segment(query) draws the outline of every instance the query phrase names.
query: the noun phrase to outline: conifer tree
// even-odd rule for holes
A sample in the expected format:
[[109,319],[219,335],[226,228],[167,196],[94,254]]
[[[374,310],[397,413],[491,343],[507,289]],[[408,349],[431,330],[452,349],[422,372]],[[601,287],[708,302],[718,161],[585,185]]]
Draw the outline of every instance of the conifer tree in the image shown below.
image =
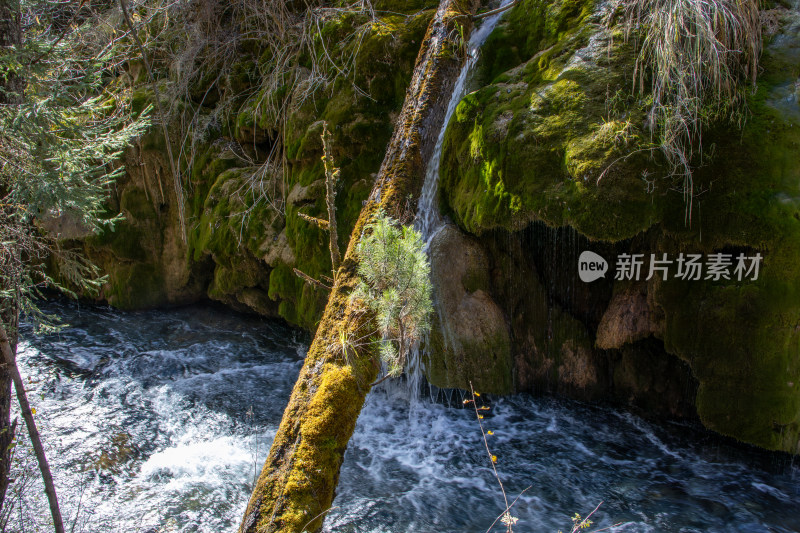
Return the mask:
[[414,342],[419,341],[430,329],[430,315],[432,311],[430,267],[420,233],[408,226],[401,225],[380,211],[373,222],[367,226],[368,235],[361,239],[357,248],[359,261],[358,272],[361,279],[352,297],[362,299],[375,314],[382,341],[380,349],[381,358],[388,366],[388,376],[396,377],[402,373]]
[[[42,327],[53,327],[55,320],[40,313],[35,301],[43,288],[59,289],[72,295],[74,289],[93,291],[103,282],[98,269],[77,251],[63,248],[58,234],[53,231],[54,221],[64,221],[86,233],[96,232],[115,221],[105,213],[104,203],[114,181],[125,171],[118,161],[123,149],[147,127],[146,112],[134,117],[130,111],[124,89],[114,74],[120,63],[118,39],[82,41],[76,29],[88,20],[84,3],[0,0],[0,345],[3,357],[0,373],[0,506],[7,488],[10,447],[14,428],[9,419],[12,380],[43,477],[56,531],[63,531],[55,491],[15,358],[20,315]],[[48,264],[59,264],[59,279],[52,278]]]

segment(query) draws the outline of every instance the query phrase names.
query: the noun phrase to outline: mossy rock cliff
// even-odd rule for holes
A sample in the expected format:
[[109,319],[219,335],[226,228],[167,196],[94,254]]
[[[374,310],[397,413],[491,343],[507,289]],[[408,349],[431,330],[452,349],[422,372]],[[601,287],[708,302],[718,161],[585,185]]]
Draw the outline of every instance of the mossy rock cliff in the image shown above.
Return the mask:
[[[787,9],[770,5],[781,24],[777,34],[766,36],[757,91],[749,95],[742,125],[711,118],[703,132],[703,151],[694,157],[694,197],[690,207],[656,149],[646,123],[650,96],[632,91],[636,46],[602,21],[606,3],[589,0],[523,0],[510,11],[485,44],[469,94],[460,102],[446,134],[440,178],[440,208],[481,250],[486,266],[465,265],[456,303],[492,309],[481,339],[439,339],[428,368],[433,383],[464,388],[478,374],[484,390],[553,392],[590,399],[612,398],[646,410],[696,416],[712,430],[767,448],[797,452],[800,433],[800,82],[797,0]],[[114,230],[82,241],[90,256],[110,275],[102,296],[117,307],[134,308],[183,303],[210,298],[242,310],[275,316],[314,330],[328,295],[294,275],[294,267],[316,278],[331,273],[327,234],[297,215],[326,218],[320,135],[325,120],[333,134],[333,156],[342,173],[336,192],[340,240],[343,250],[383,157],[435,2],[373,1],[376,16],[360,40],[341,40],[370,19],[347,9],[322,19],[317,36],[336,65],[355,57],[348,74],[285,101],[289,86],[262,88],[258,77],[275,66],[275,57],[248,41],[223,77],[215,69],[199,70],[180,108],[191,109],[204,129],[188,151],[180,149],[176,122],[171,124],[185,192],[186,239],[181,233],[176,195],[161,133],[154,129],[126,154],[127,176],[117,184],[108,212],[125,216]],[[586,285],[577,280],[577,253],[591,248],[611,261],[621,253],[663,254],[760,253],[764,260],[757,280],[657,280],[629,287],[608,278]],[[154,96],[146,84],[134,87],[134,107],[141,110]],[[301,57],[294,69],[313,86],[313,58]],[[264,171],[262,164],[273,148],[283,151],[282,168]],[[281,121],[267,102],[291,101],[291,111]],[[446,357],[447,344],[460,343],[470,360]]]
[[[594,347],[592,357],[630,361],[631,347],[648,337],[663,344],[664,357],[678,357],[697,384],[694,406],[701,421],[711,430],[770,449],[800,452],[800,202],[800,110],[798,104],[800,72],[797,10],[779,10],[782,26],[776,35],[766,36],[757,91],[747,96],[748,110],[742,127],[727,120],[709,119],[703,135],[703,154],[695,157],[694,196],[690,210],[679,187],[655,149],[645,123],[649,96],[630,91],[636,52],[616,28],[607,29],[602,22],[602,7],[591,2],[523,0],[491,36],[484,51],[476,90],[462,100],[447,130],[440,179],[441,208],[465,231],[481,238],[489,249],[500,234],[516,238],[536,224],[577,232],[576,246],[596,246],[610,254],[627,252],[663,254],[696,253],[761,254],[764,258],[757,280],[654,280],[645,288],[646,304],[659,321],[640,335],[613,347]],[[589,316],[608,305],[613,281],[602,281],[588,289],[579,282],[548,288],[549,308],[571,313],[582,322],[576,338],[597,334],[598,320]],[[568,289],[578,293],[605,292],[584,315],[564,300]],[[533,343],[516,367],[518,385],[522,371],[541,372],[542,350]],[[577,280],[577,261],[562,265]],[[606,387],[614,388],[613,369]],[[516,334],[515,345],[525,344]]]
[[[109,276],[101,297],[116,306],[127,309],[180,304],[210,298],[243,311],[282,317],[294,324],[314,330],[327,300],[327,292],[304,282],[292,272],[295,267],[315,278],[332,274],[327,234],[298,216],[298,212],[326,220],[321,134],[323,121],[327,121],[332,134],[333,156],[341,172],[337,188],[338,237],[343,251],[381,161],[394,127],[393,121],[404,100],[406,88],[435,2],[373,2],[375,17],[349,9],[333,11],[321,20],[318,48],[330,56],[321,59],[343,65],[355,57],[348,71],[300,96],[307,86],[301,83],[285,101],[289,87],[260,87],[259,72],[268,72],[275,66],[272,52],[262,50],[259,43],[243,42],[239,55],[223,77],[214,69],[200,65],[184,100],[176,106],[190,110],[196,128],[192,142],[182,137],[177,119],[170,124],[173,151],[178,157],[185,198],[186,240],[182,239],[175,188],[161,128],[155,128],[126,153],[127,175],[119,181],[109,206],[109,214],[120,212],[124,219],[102,235],[84,240],[84,248]],[[138,75],[134,94],[137,111],[155,99],[146,79]],[[282,168],[264,168],[263,163],[272,149],[284,148]],[[312,76],[313,58],[301,57],[295,73],[300,80]],[[269,102],[286,101],[292,110],[281,123]],[[171,104],[165,98],[174,80],[160,79],[159,86],[164,108]],[[340,39],[359,30],[360,39]]]

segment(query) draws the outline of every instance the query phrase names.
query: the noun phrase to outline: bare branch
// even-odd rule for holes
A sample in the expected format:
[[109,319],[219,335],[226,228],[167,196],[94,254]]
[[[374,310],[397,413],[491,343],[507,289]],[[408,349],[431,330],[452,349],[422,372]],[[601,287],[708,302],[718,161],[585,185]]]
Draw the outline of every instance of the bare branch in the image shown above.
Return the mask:
[[294,274],[301,278],[307,283],[322,288],[326,290],[330,290],[332,288],[324,284],[320,281],[308,275],[296,268],[293,269]]
[[319,218],[313,217],[304,213],[298,212],[298,216],[304,220],[310,223],[315,225],[321,229],[327,231],[329,230],[329,221],[325,220]]

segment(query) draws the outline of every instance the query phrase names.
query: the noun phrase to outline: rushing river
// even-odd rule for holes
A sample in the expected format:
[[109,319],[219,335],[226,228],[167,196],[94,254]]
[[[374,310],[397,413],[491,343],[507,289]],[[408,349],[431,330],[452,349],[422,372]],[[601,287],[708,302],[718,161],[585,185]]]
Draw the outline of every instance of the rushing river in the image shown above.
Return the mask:
[[[234,532],[302,362],[307,337],[283,325],[204,306],[157,312],[121,313],[107,309],[54,303],[47,310],[61,314],[71,326],[56,334],[35,338],[26,329],[18,358],[40,423],[68,523],[76,532]],[[515,532],[568,530],[574,513],[586,514],[603,502],[595,517],[597,528],[622,523],[609,531],[641,532],[800,532],[800,473],[790,458],[736,446],[684,425],[654,425],[622,411],[521,395],[495,401],[484,420],[500,476],[511,500],[530,485],[514,506]],[[459,408],[460,396],[445,401],[411,401],[399,388],[393,392],[377,391],[370,395],[345,458],[337,498],[324,526],[328,532],[484,532],[501,511],[502,497],[492,472],[473,410]],[[47,508],[24,447],[20,447],[15,491],[26,486],[10,517],[8,531],[46,531]]]

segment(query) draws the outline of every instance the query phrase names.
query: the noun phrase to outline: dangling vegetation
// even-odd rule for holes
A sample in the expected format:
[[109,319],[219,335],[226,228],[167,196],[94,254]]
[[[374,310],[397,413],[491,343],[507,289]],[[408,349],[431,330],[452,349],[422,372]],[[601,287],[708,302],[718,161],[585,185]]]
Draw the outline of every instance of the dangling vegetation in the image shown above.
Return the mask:
[[411,227],[399,224],[380,210],[372,223],[365,227],[367,234],[357,245],[359,282],[351,298],[360,299],[375,313],[379,332],[382,337],[380,350],[381,358],[388,367],[388,376],[398,377],[402,372],[413,344],[430,331],[430,317],[432,310],[430,267],[420,233]]
[[690,214],[693,195],[692,165],[694,156],[702,153],[702,128],[710,119],[726,115],[743,121],[746,89],[755,87],[762,44],[762,34],[758,0],[615,0],[609,20],[613,21],[620,12],[626,40],[632,37],[640,41],[640,51],[635,66],[633,83],[643,92],[648,90],[651,100],[648,120],[650,130],[671,168],[671,175],[683,177],[683,191],[687,205],[687,218]]
[[[181,134],[178,162],[191,168],[199,151],[215,131],[235,125],[245,150],[236,154],[254,169],[237,193],[248,205],[239,215],[246,220],[259,203],[264,203],[285,215],[287,127],[291,114],[342,79],[351,85],[355,94],[372,99],[354,80],[356,60],[363,40],[370,34],[377,19],[371,2],[367,0],[331,3],[315,0],[300,3],[277,0],[242,0],[234,2],[215,0],[191,0],[183,2],[159,2],[138,2],[133,10],[140,14],[139,32],[143,34],[144,48],[154,57],[153,70],[160,79],[169,78],[165,86],[169,107],[164,111],[171,122],[180,126]],[[353,32],[339,35],[325,24],[340,19],[356,24]],[[179,76],[164,76],[173,71]]]

